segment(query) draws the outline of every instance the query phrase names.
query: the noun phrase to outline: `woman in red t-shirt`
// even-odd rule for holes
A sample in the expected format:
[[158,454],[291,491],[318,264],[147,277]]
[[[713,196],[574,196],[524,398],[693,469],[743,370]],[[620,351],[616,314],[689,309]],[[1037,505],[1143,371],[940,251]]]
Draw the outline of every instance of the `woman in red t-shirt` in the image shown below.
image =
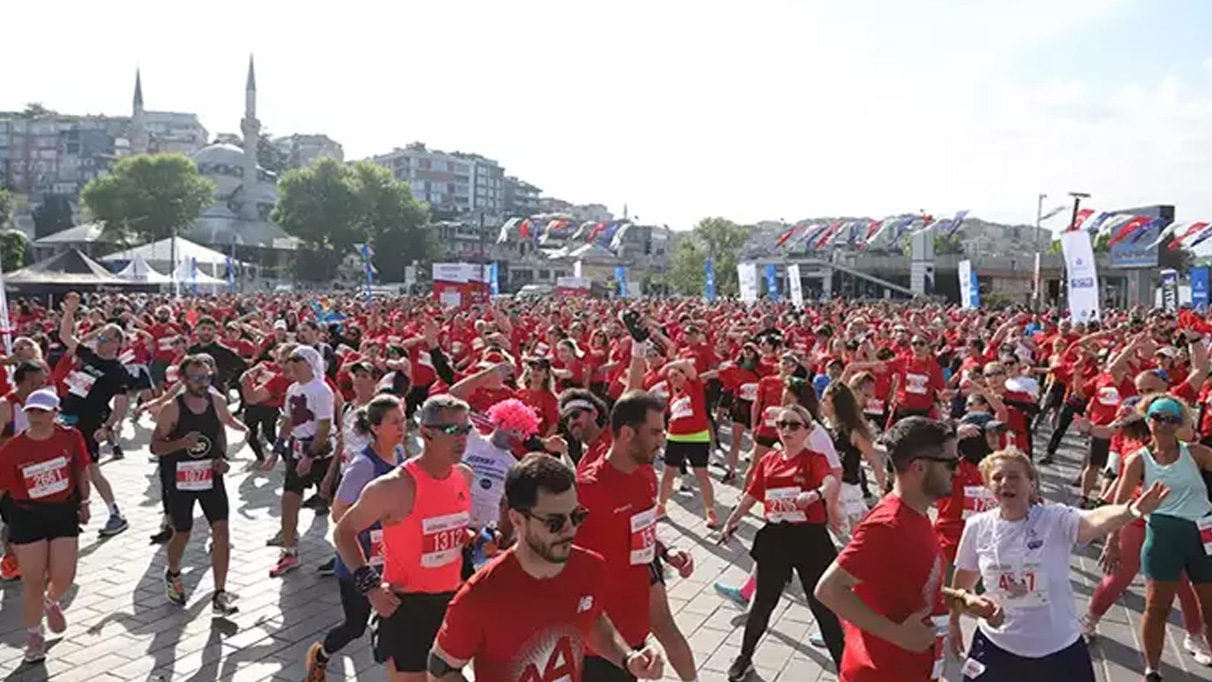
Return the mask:
[[558,401],[552,389],[553,384],[550,361],[545,358],[528,358],[521,377],[522,387],[515,391],[515,396],[535,411],[539,418],[539,435],[544,438],[554,434],[559,424],[559,412]]
[[558,390],[562,391],[571,388],[583,388],[587,387],[586,365],[581,358],[581,353],[574,340],[570,338],[560,339],[556,346],[557,361],[553,364],[552,374],[556,377]]
[[825,500],[835,498],[839,484],[824,454],[808,450],[808,437],[814,420],[806,408],[796,405],[779,409],[776,422],[782,449],[754,463],[755,474],[721,532],[721,543],[731,536],[751,508],[760,500],[763,504],[766,523],[757,533],[750,553],[755,562],[757,587],[747,620],[740,653],[729,669],[729,679],[740,679],[752,669],[752,657],[793,569],[798,575],[821,633],[835,664],[840,668],[844,642],[843,632],[837,616],[815,598],[814,591],[817,582],[836,556],[836,550],[826,528],[827,516]]
[[727,484],[735,481],[740,449],[746,430],[752,428],[753,403],[757,399],[759,384],[762,377],[759,351],[754,343],[745,343],[736,362],[720,369],[719,374],[724,393],[731,398],[730,415],[732,423],[730,448],[727,457],[727,471],[720,481]]
[[685,359],[668,363],[662,370],[670,390],[668,401],[668,435],[663,457],[664,466],[659,491],[658,516],[664,513],[665,505],[672,491],[675,476],[685,463],[689,465],[699,484],[706,512],[707,527],[714,530],[720,526],[714,507],[714,493],[712,481],[707,470],[711,447],[710,425],[707,412],[705,388],[695,369],[693,360]]
[[30,394],[23,407],[29,423],[27,429],[0,446],[0,501],[8,527],[10,538],[22,570],[23,590],[23,620],[28,632],[25,653],[26,662],[35,663],[45,659],[46,647],[41,625],[44,615],[52,633],[62,633],[67,627],[60,601],[74,580],[77,560],[79,525],[89,521],[88,499],[90,490],[88,474],[89,459],[82,436],[76,429],[60,426],[54,423],[60,401],[52,389],[41,389]]

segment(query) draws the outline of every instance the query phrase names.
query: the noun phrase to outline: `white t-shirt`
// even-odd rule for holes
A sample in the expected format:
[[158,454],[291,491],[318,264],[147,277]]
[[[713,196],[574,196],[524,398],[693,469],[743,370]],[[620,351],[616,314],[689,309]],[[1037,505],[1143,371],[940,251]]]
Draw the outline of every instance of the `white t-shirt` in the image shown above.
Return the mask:
[[351,404],[345,412],[342,422],[343,447],[342,460],[342,471],[356,455],[364,450],[371,443],[371,436],[360,432],[355,426],[358,408]]
[[807,443],[808,449],[824,454],[828,462],[831,469],[837,469],[842,467],[840,459],[837,454],[832,438],[828,431],[823,427],[815,422],[812,422],[813,429],[809,436]]
[[957,568],[980,573],[988,595],[995,597],[1003,604],[1006,616],[1002,627],[996,629],[981,619],[978,627],[993,644],[1016,655],[1033,658],[1046,656],[1071,646],[1081,635],[1070,579],[1070,555],[1077,540],[1080,516],[1078,510],[1065,505],[1033,505],[1025,519],[1013,522],[1002,520],[998,508],[979,513],[967,519],[957,552],[955,564]]
[[510,468],[517,460],[511,452],[494,446],[490,440],[474,432],[469,435],[462,462],[472,469],[475,478],[471,487],[472,501],[472,525],[479,529],[498,521],[500,516],[500,503],[504,493],[504,483],[506,475]]
[[288,388],[284,408],[289,416],[291,427],[290,435],[294,438],[301,439],[314,437],[318,429],[318,421],[328,419],[332,423],[334,408],[334,394],[322,378],[316,378],[304,384],[294,383]]

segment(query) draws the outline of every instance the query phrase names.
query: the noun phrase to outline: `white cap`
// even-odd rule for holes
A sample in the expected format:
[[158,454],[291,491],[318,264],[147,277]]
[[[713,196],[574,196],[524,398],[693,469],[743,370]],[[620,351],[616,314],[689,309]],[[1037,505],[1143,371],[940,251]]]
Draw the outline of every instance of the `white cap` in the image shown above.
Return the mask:
[[275,321],[273,325],[273,329],[278,330],[287,330],[288,326],[285,320],[280,319]]
[[23,411],[28,411],[32,409],[47,411],[55,411],[59,409],[60,401],[56,393],[53,389],[45,388],[32,392],[26,399],[23,406]]
[[1161,347],[1156,350],[1155,354],[1170,358],[1175,358],[1177,354],[1176,350],[1172,347]]

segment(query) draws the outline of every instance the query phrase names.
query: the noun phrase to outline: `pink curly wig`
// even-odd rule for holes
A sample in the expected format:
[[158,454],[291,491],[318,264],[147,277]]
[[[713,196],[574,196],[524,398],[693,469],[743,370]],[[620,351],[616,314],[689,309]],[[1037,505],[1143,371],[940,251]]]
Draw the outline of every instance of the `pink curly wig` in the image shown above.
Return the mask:
[[520,400],[512,398],[493,404],[487,412],[489,418],[496,428],[506,430],[515,431],[526,437],[536,434],[539,429],[539,419],[534,409]]

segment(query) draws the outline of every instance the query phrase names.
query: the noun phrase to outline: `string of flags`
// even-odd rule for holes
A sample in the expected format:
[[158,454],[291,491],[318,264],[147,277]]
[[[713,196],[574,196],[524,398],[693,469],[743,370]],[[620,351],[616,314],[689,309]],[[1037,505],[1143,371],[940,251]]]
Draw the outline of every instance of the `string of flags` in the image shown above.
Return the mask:
[[540,245],[546,245],[553,239],[562,239],[573,242],[596,243],[616,252],[623,244],[625,236],[633,225],[630,220],[623,220],[579,223],[568,218],[558,217],[531,216],[524,218],[512,218],[501,225],[496,243],[503,244],[515,238],[520,241],[536,241]]

